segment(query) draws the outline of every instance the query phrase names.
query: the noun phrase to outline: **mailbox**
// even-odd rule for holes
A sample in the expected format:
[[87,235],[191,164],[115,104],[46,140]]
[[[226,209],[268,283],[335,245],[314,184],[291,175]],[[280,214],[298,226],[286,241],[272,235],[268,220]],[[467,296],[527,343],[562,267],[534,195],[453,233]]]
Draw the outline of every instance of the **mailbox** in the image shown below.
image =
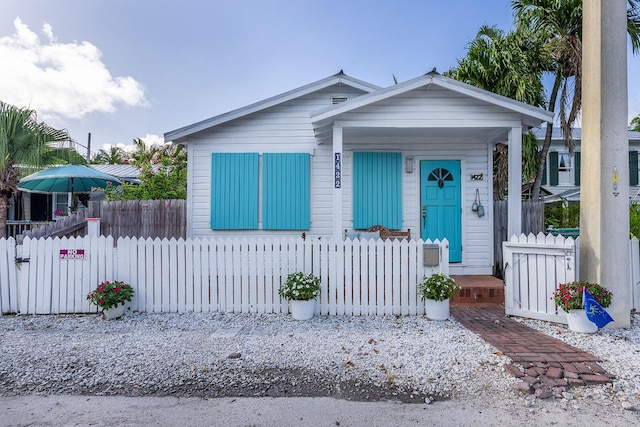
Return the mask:
[[423,266],[427,267],[431,267],[438,266],[440,259],[440,248],[438,244],[423,244]]

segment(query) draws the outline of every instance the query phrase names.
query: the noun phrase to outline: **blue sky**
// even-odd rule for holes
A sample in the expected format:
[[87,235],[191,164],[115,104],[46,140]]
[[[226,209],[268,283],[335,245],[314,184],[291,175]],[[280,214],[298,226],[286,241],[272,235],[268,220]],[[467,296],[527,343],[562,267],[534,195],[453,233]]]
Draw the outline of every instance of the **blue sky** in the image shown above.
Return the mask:
[[[495,25],[504,30],[510,29],[513,21],[509,0],[398,0],[394,1],[324,0],[22,0],[4,2],[0,25],[0,101],[36,109],[41,119],[54,126],[67,129],[77,142],[86,146],[87,134],[92,132],[92,152],[108,144],[131,144],[132,139],[142,137],[154,142],[165,132],[223,113],[343,71],[351,76],[382,86],[393,85],[393,75],[403,82],[436,68],[444,72],[465,55],[467,45],[482,25]],[[629,56],[629,117],[640,113],[640,58]]]

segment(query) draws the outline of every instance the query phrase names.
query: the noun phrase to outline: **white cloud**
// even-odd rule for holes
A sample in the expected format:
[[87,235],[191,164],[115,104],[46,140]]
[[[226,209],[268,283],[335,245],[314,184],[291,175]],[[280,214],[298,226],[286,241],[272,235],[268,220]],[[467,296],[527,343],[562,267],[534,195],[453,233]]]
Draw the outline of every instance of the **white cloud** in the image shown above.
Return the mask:
[[145,136],[140,138],[145,142],[145,146],[149,147],[153,145],[160,145],[160,146],[165,144],[164,136],[161,136],[153,134],[148,134]]
[[122,77],[113,77],[101,59],[102,54],[98,48],[89,42],[58,43],[50,25],[45,22],[42,31],[46,38],[44,42],[18,18],[14,19],[15,33],[11,36],[0,38],[0,56],[3,64],[0,68],[0,100],[21,107],[28,107],[36,110],[42,118],[81,118],[90,112],[115,112],[117,105],[137,106],[146,104],[142,85],[130,76]]
[[[147,147],[150,147],[154,145],[160,145],[169,144],[164,141],[164,137],[159,135],[151,134],[147,134],[146,136],[140,137],[144,142]],[[114,146],[116,146],[124,150],[129,153],[132,153],[136,148],[134,144],[128,145],[123,144],[119,143]],[[102,150],[109,151],[113,144],[103,144]]]

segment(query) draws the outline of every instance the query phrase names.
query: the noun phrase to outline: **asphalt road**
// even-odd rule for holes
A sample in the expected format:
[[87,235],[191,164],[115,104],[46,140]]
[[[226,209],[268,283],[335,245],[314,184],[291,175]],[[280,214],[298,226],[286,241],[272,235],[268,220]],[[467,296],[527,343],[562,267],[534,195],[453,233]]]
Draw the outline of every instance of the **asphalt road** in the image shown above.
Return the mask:
[[0,426],[193,426],[370,426],[513,426],[550,425],[571,426],[640,425],[640,413],[619,408],[598,408],[598,402],[587,408],[580,407],[578,402],[517,400],[505,401],[440,401],[429,404],[412,404],[396,402],[358,402],[328,398],[218,398],[212,399],[161,397],[64,396],[22,396],[0,397]]

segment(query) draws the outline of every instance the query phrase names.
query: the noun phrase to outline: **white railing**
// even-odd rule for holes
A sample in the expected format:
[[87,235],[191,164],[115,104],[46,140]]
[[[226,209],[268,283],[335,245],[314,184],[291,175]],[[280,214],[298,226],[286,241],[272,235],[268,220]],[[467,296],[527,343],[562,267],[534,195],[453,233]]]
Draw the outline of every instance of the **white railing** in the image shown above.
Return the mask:
[[[505,314],[531,317],[537,319],[566,323],[566,314],[556,307],[552,297],[559,284],[579,280],[579,239],[567,238],[539,233],[536,237],[532,234],[512,237],[510,241],[503,243],[505,284]],[[638,238],[632,238],[630,242],[630,260],[632,308],[640,309],[640,285],[636,285],[640,280],[640,254]]]
[[[15,279],[5,292],[4,280],[0,283],[3,312],[34,313],[42,314],[97,312],[86,300],[86,294],[104,280],[121,280],[131,284],[135,290],[131,310],[152,312],[222,311],[233,312],[279,313],[288,311],[288,302],[279,297],[278,289],[289,273],[300,271],[314,274],[321,278],[321,290],[317,312],[321,314],[346,315],[424,314],[424,306],[417,293],[417,285],[424,276],[437,272],[448,274],[448,241],[438,242],[440,249],[440,262],[438,267],[423,267],[423,241],[337,241],[322,239],[193,239],[155,239],[119,238],[116,245],[111,237],[79,237],[71,238],[24,239],[23,245],[18,246],[16,256],[9,256],[4,264],[0,264],[0,278],[14,265]],[[63,254],[75,253],[74,257],[62,257]]]

